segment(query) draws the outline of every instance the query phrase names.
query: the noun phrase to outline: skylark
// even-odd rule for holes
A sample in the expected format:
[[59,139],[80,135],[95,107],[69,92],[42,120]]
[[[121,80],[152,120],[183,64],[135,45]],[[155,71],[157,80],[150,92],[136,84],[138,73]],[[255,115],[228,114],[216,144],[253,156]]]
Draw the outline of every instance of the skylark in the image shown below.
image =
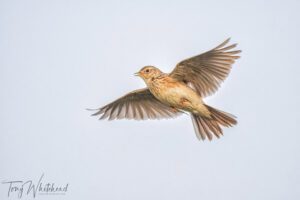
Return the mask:
[[236,124],[235,116],[212,107],[205,104],[202,99],[203,98],[214,93],[229,74],[231,67],[235,60],[239,58],[236,54],[240,53],[240,50],[231,51],[237,44],[226,46],[230,38],[218,46],[211,50],[179,62],[171,73],[164,73],[154,66],[146,66],[134,75],[141,77],[148,87],[133,91],[106,105],[98,109],[92,116],[101,115],[100,119],[108,118],[109,120],[126,118],[140,120],[164,118],[172,118],[181,114],[185,111],[190,113],[195,131],[196,135],[199,140],[212,139],[214,134],[218,139],[223,133],[220,125],[228,127]]

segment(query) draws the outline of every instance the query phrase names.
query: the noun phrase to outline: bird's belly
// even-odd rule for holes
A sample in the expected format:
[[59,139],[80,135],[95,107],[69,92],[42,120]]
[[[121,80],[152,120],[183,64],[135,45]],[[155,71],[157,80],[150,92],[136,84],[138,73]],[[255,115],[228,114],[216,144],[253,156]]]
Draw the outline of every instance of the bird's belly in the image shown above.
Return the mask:
[[176,85],[178,86],[164,88],[157,96],[158,99],[165,103],[177,108],[188,111],[193,113],[201,107],[203,106],[203,102],[200,96],[193,90],[187,86],[183,85]]

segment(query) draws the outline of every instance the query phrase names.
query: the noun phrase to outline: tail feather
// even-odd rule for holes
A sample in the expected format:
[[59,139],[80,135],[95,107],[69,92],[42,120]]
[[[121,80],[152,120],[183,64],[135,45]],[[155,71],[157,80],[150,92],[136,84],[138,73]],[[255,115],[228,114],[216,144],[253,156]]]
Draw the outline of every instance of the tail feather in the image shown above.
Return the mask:
[[226,127],[230,127],[238,123],[237,122],[234,118],[236,117],[233,115],[206,105],[207,109],[210,111],[211,115],[211,119],[193,114],[191,115],[193,124],[197,138],[200,140],[204,140],[207,138],[212,141],[213,135],[214,135],[218,138],[220,138],[220,135],[223,135],[223,132],[220,126],[221,125]]

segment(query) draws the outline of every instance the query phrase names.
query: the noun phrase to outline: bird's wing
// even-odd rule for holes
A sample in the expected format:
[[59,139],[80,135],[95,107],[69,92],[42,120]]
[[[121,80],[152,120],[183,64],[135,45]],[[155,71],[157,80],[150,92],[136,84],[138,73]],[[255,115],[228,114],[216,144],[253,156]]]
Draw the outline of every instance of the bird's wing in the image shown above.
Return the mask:
[[118,119],[122,119],[124,118],[129,119],[144,120],[148,119],[171,118],[177,116],[182,113],[181,111],[175,112],[171,111],[170,107],[164,104],[154,97],[152,93],[146,88],[143,89],[135,90],[121,97],[107,105],[99,109],[96,113],[92,114],[92,116],[101,115],[100,119],[108,118],[108,120]]
[[203,97],[208,96],[214,93],[225,79],[228,75],[230,71],[231,67],[235,60],[241,56],[236,56],[236,54],[240,53],[240,50],[230,51],[238,44],[233,44],[229,46],[224,46],[229,42],[230,38],[215,48],[202,54],[189,58],[178,63],[174,69],[169,75],[177,80],[192,84],[193,88]]

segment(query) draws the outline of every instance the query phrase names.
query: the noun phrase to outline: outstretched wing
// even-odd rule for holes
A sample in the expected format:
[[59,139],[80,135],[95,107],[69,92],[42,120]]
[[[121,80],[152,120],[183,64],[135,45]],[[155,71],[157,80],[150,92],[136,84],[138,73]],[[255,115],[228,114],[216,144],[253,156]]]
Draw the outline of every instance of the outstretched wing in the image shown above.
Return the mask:
[[189,58],[178,63],[174,69],[169,75],[179,81],[183,81],[187,83],[191,83],[197,92],[199,94],[203,97],[208,96],[214,93],[229,74],[232,64],[241,56],[236,56],[236,54],[240,53],[240,50],[232,51],[227,51],[232,49],[238,45],[234,44],[224,47],[229,42],[230,38],[215,48],[209,51],[199,55]]
[[108,120],[118,119],[122,119],[124,118],[129,119],[144,120],[148,119],[171,118],[177,116],[182,113],[181,111],[175,112],[171,111],[170,107],[164,104],[154,97],[147,87],[143,89],[135,90],[123,96],[109,104],[99,109],[100,110],[91,116],[101,115],[100,119],[108,118]]

